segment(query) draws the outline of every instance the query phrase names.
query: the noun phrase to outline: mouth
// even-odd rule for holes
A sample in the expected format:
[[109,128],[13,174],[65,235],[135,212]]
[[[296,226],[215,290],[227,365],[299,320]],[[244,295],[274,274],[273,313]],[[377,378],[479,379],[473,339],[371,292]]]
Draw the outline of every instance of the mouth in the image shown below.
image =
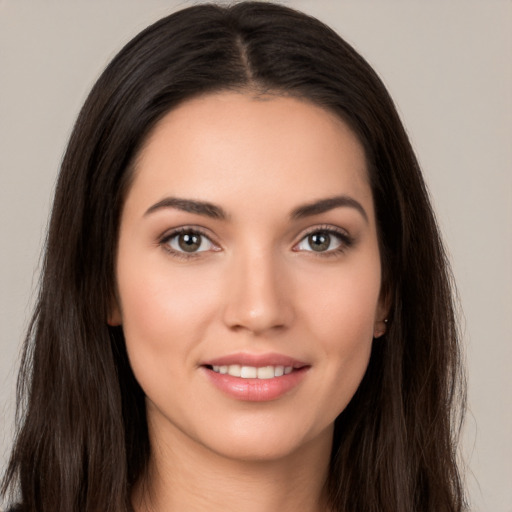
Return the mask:
[[276,354],[259,355],[241,354],[236,354],[205,362],[201,367],[212,384],[224,393],[238,400],[258,402],[275,400],[287,394],[300,385],[312,366],[303,362],[284,356]]
[[277,366],[270,365],[258,367],[254,366],[248,366],[237,364],[233,364],[229,365],[206,365],[206,368],[216,373],[221,374],[229,375],[233,377],[238,377],[244,379],[259,379],[263,380],[277,378],[291,373],[295,370],[293,366],[275,365]]

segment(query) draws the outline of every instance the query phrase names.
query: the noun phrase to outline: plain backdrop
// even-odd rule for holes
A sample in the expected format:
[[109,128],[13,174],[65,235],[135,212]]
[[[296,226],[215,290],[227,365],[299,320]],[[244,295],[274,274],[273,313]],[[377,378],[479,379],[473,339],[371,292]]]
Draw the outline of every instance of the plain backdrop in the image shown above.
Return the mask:
[[[423,168],[452,261],[464,313],[463,326],[469,381],[469,409],[464,432],[462,454],[468,466],[467,483],[472,502],[472,512],[512,512],[512,146],[512,2],[505,0],[293,0],[282,2],[315,15],[332,26],[364,55],[381,76],[395,100]],[[191,2],[152,0],[92,0],[56,1],[0,0],[0,451],[0,470],[4,468],[12,442],[15,380],[21,343],[35,295],[40,257],[55,178],[71,127],[87,92],[107,62],[133,36],[151,22]]]

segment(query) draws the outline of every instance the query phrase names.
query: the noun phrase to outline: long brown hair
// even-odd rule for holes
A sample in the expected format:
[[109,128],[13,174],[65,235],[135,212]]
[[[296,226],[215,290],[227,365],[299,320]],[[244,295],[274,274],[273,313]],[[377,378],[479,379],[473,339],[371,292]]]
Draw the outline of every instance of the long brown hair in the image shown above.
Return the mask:
[[132,173],[132,164],[149,131],[173,107],[191,97],[213,91],[248,89],[285,94],[307,99],[336,113],[350,126],[365,148],[377,217],[385,289],[392,305],[386,336],[375,341],[367,373],[351,402],[336,420],[328,489],[333,510],[344,512],[459,512],[464,509],[464,495],[456,462],[456,440],[464,395],[449,267],[419,167],[394,105],[383,85],[366,61],[333,31],[319,21],[291,9],[266,2],[247,2],[228,7],[203,5],[186,8],[153,24],[128,43],[103,72],[81,110],[64,158],[56,190],[48,236],[38,301],[26,339],[18,386],[18,431],[8,468],[3,481],[3,491],[21,503],[22,510],[33,512],[105,511],[118,512],[130,510],[130,491],[146,470],[150,450],[143,394],[128,365],[122,329],[108,327],[106,320],[115,289],[114,269],[120,214]]

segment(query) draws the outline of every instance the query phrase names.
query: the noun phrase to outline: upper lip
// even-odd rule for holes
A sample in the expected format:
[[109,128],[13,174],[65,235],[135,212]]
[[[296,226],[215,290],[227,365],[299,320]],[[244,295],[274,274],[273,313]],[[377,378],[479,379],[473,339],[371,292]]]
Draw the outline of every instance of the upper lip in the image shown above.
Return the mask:
[[243,353],[236,353],[208,360],[201,363],[202,366],[222,366],[237,365],[254,367],[277,366],[281,366],[297,368],[301,368],[309,365],[305,362],[299,360],[288,356],[276,353],[257,354]]

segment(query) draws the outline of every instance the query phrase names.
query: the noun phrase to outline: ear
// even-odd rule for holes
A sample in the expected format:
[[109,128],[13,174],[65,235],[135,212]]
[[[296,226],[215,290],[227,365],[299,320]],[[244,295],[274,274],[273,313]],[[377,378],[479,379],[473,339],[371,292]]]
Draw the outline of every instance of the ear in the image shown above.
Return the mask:
[[374,331],[373,335],[374,339],[380,338],[382,336],[386,333],[388,320],[389,319],[385,318],[382,320],[377,320],[374,324]]
[[374,325],[374,339],[378,338],[382,336],[387,332],[388,324],[388,319],[391,308],[391,298],[389,293],[382,290],[376,310],[375,320]]
[[110,311],[108,313],[107,320],[107,324],[112,327],[118,326],[122,325],[122,317],[120,308],[117,299],[113,298],[111,301]]

